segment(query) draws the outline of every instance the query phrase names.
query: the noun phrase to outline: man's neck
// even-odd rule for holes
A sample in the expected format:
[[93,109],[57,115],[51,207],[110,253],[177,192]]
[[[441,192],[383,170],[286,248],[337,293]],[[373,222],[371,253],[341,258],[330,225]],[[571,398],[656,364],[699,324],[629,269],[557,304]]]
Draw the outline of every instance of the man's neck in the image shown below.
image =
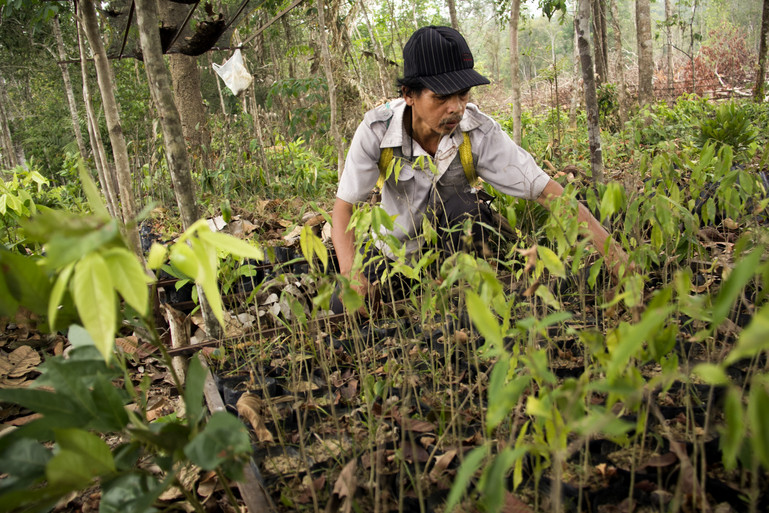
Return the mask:
[[415,126],[413,118],[413,114],[411,108],[407,106],[404,114],[403,121],[407,134],[425,150],[430,155],[434,157],[443,135],[437,134],[431,130],[424,127]]

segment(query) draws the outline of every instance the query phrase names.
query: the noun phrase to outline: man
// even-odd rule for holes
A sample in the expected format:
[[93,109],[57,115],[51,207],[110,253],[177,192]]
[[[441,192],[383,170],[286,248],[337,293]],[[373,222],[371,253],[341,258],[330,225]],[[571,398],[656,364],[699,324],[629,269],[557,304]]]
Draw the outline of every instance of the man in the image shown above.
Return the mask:
[[[468,102],[470,88],[490,82],[475,70],[473,57],[464,38],[453,28],[430,26],[415,31],[404,48],[404,77],[399,80],[402,98],[368,112],[353,138],[339,185],[332,216],[332,238],[342,274],[351,279],[351,286],[364,295],[371,292],[371,284],[381,272],[383,265],[364,265],[363,273],[351,276],[355,254],[354,231],[348,228],[355,204],[365,201],[387,168],[393,169],[392,159],[396,159],[399,173],[391,172],[381,186],[382,206],[391,216],[395,216],[393,235],[404,244],[408,257],[418,251],[424,243],[420,235],[424,215],[438,228],[438,248],[448,253],[461,249],[459,233],[454,227],[461,225],[469,216],[475,221],[487,221],[486,211],[468,182],[473,172],[500,192],[525,199],[535,200],[546,206],[550,199],[563,194],[563,188],[540,168],[529,154],[515,144],[497,123]],[[579,205],[578,220],[586,223],[596,249],[603,255],[608,233],[584,206]],[[628,257],[612,241],[607,258],[615,274]],[[381,240],[376,245],[385,258],[394,258],[391,252]],[[482,237],[482,230],[473,230],[473,238]],[[373,256],[370,252],[366,257],[371,262]]]

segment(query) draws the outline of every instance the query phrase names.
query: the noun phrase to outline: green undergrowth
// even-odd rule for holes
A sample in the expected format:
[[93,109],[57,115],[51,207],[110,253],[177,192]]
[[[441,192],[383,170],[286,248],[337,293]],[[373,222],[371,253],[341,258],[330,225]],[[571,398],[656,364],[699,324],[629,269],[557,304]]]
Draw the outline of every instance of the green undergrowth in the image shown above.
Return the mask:
[[[394,240],[382,239],[398,258],[381,284],[382,302],[360,297],[345,277],[334,275],[328,250],[310,226],[301,232],[299,249],[310,270],[302,275],[272,274],[231,312],[251,315],[256,329],[223,343],[208,359],[219,380],[235,379],[231,391],[243,394],[230,405],[253,427],[249,435],[229,412],[206,416],[202,407],[202,369],[193,358],[185,386],[175,383],[185,402],[186,414],[151,422],[146,419],[146,391],[127,377],[124,357],[112,350],[120,326],[141,327],[172,368],[149,316],[147,282],[139,260],[125,245],[118,224],[107,216],[94,185],[81,173],[90,213],[80,214],[41,207],[36,197],[46,189],[30,174],[3,183],[4,250],[0,251],[0,315],[11,316],[22,305],[39,317],[41,329],[66,329],[75,348],[69,358],[50,358],[30,389],[0,391],[0,399],[42,414],[38,420],[0,436],[0,509],[44,509],[74,490],[100,485],[104,511],[147,511],[164,489],[178,483],[180,469],[189,463],[217,473],[223,481],[239,478],[243,463],[252,455],[279,510],[445,511],[476,506],[495,512],[517,500],[540,512],[589,509],[603,495],[640,501],[659,491],[660,509],[681,510],[716,502],[714,480],[732,487],[732,507],[756,511],[765,505],[769,450],[767,352],[769,345],[767,192],[764,174],[769,158],[763,133],[750,129],[763,107],[717,107],[685,100],[672,107],[654,106],[650,122],[618,135],[607,154],[634,167],[625,184],[612,181],[596,187],[564,181],[567,193],[547,211],[515,200],[496,199],[495,206],[513,228],[516,239],[491,246],[483,257],[460,252],[442,261],[430,250],[409,261]],[[146,257],[150,269],[171,264],[198,285],[221,323],[227,313],[218,290],[238,266],[220,265],[221,257],[259,260],[264,256],[254,245],[215,233],[199,222],[167,249],[156,245]],[[214,180],[210,193],[250,194],[281,183],[286,195],[332,185],[329,167],[315,162],[316,151],[297,139],[264,153],[303,175],[261,177],[257,162],[245,166],[251,173]],[[615,284],[575,218],[579,200],[584,201],[630,256]],[[394,222],[381,208],[361,207],[350,224],[362,245]],[[339,324],[327,314],[334,292],[340,295],[349,312]],[[184,495],[194,509],[203,510],[193,490]],[[102,438],[118,434],[122,443],[109,447]],[[433,239],[433,227],[424,224],[424,237]],[[232,166],[243,164],[233,152]]]

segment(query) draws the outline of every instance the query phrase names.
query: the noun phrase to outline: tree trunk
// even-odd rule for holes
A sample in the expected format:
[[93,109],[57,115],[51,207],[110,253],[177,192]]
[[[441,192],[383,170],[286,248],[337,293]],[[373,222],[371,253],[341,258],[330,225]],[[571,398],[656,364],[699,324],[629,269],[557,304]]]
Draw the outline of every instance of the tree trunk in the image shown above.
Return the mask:
[[136,212],[135,203],[132,191],[132,183],[126,144],[121,125],[117,104],[114,93],[114,87],[115,81],[113,72],[110,66],[99,30],[93,0],[80,0],[78,14],[92,50],[102,102],[111,143],[117,178],[123,221],[126,227],[128,241],[138,256],[143,259],[138,231],[134,218]]
[[[217,87],[218,97],[219,97],[222,113],[226,118],[227,112],[223,96],[222,91],[220,80],[218,76],[214,72],[214,77]],[[208,60],[209,68],[213,69],[213,61],[211,55],[211,51],[206,53]]]
[[[208,131],[206,109],[204,105],[200,89],[200,73],[196,57],[186,55],[179,53],[168,54],[173,96],[181,122],[184,138],[191,153],[205,159],[207,155],[207,149],[210,143],[210,135]],[[169,1],[157,0],[156,9],[158,21],[164,27],[175,30],[182,25],[189,11],[190,7],[186,5]]]
[[9,114],[7,110],[8,103],[5,83],[5,79],[0,71],[0,137],[2,144],[2,167],[8,169],[12,169],[19,165],[14,145],[12,139],[9,122]]
[[757,102],[763,102],[766,94],[765,87],[765,81],[767,54],[767,45],[769,45],[769,0],[764,0],[763,5],[762,22],[760,34],[760,39],[758,63],[756,79],[756,83],[754,91],[754,97]]
[[383,46],[380,40],[375,34],[365,6],[365,0],[361,0],[360,3],[370,38],[374,41],[376,47],[379,51],[379,55],[375,55],[375,58],[378,68],[382,93],[382,97],[386,99],[390,97],[390,86],[387,79],[387,74],[385,62],[385,54]]
[[210,143],[210,136],[208,131],[206,111],[201,94],[200,81],[200,73],[196,57],[180,54],[170,54],[169,61],[171,80],[173,87],[173,95],[181,121],[183,136],[192,154],[201,156],[205,154]]
[[[158,27],[157,7],[156,0],[136,0],[136,14],[146,72],[151,92],[157,106],[162,127],[169,171],[174,186],[174,190],[184,229],[189,228],[198,218],[198,211],[193,189],[188,156],[184,140],[181,120],[171,89],[171,81],[163,57]],[[222,335],[222,330],[211,311],[201,287],[197,288],[207,336],[219,339]]]
[[459,26],[456,9],[455,0],[447,0],[450,15],[451,25],[455,30],[459,31]]
[[651,26],[650,5],[649,0],[636,0],[636,20],[638,55],[638,82],[639,104],[643,106],[653,102],[653,58]]
[[75,102],[71,80],[67,64],[65,62],[67,58],[61,33],[58,15],[55,16],[52,23],[54,35],[56,39],[59,63],[64,83],[66,96],[74,132],[81,158],[85,161],[88,157],[88,153],[81,132],[77,106]]
[[599,116],[592,60],[589,41],[590,19],[590,0],[579,0],[577,16],[575,18],[575,28],[577,33],[580,58],[585,95],[585,103],[587,114],[589,144],[591,155],[591,161],[592,177],[595,184],[603,183],[603,168]]
[[573,67],[574,86],[573,84],[570,103],[569,118],[569,125],[570,129],[575,130],[577,126],[576,116],[580,90],[580,84],[579,79],[580,71],[579,54],[577,33],[575,29],[573,41]]
[[674,74],[673,76],[672,33],[673,13],[671,0],[665,0],[665,24],[666,42],[665,46],[666,58],[666,69],[667,87],[669,98],[672,100],[674,96]]
[[93,107],[88,79],[87,56],[83,40],[82,28],[78,20],[77,24],[78,38],[78,45],[80,57],[83,99],[86,110],[87,127],[97,173],[102,190],[106,198],[107,208],[110,214],[116,218],[120,216],[118,191],[114,175],[110,169],[103,142],[99,129],[96,114]]
[[624,62],[620,24],[616,0],[611,0],[610,6],[612,17],[612,23],[614,34],[614,44],[617,62],[617,66],[615,74],[619,83],[618,98],[620,123],[623,130],[628,118],[627,88],[624,71]]
[[288,13],[281,17],[281,22],[283,26],[285,34],[286,40],[287,53],[289,54],[288,63],[288,75],[291,79],[295,78],[294,62],[294,58],[290,55],[290,51],[293,46],[293,40],[290,26],[288,18]]
[[592,28],[594,48],[595,62],[596,82],[599,86],[608,80],[608,49],[606,31],[605,8],[604,0],[591,0],[592,20]]
[[344,153],[343,144],[337,124],[337,98],[336,85],[333,72],[333,67],[329,50],[324,10],[325,2],[320,2],[317,8],[321,50],[321,60],[327,81],[329,98],[330,118],[330,131],[333,142],[337,150],[338,177],[341,178],[344,166]]
[[516,144],[521,145],[522,141],[521,112],[521,85],[519,67],[519,56],[518,33],[520,10],[520,0],[511,0],[510,22],[510,60],[512,84],[513,133],[513,139]]

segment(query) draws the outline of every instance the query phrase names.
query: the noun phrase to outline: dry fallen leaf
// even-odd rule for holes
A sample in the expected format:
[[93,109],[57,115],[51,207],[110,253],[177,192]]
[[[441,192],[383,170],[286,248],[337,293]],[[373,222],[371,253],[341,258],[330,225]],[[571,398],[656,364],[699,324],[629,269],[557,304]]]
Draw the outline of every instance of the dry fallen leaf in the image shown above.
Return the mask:
[[210,471],[204,475],[198,485],[197,490],[198,495],[204,498],[204,502],[218,489],[222,488],[220,484],[217,476],[215,471]]
[[536,244],[526,249],[516,249],[516,253],[517,252],[526,258],[526,263],[524,268],[524,272],[527,273],[536,266],[537,258],[537,246]]
[[436,458],[435,463],[429,474],[430,479],[434,482],[437,482],[439,477],[446,469],[451,462],[455,457],[457,453],[457,449],[452,449],[441,455]]
[[0,356],[0,377],[21,378],[30,371],[35,369],[41,362],[40,354],[34,349],[28,346],[20,346],[8,355]]
[[249,421],[259,442],[266,443],[270,443],[274,441],[273,435],[266,427],[264,421],[260,412],[262,404],[262,400],[257,395],[250,393],[244,393],[238,400],[236,404],[239,415]]
[[509,492],[505,492],[505,498],[504,503],[501,509],[502,513],[533,513],[533,509],[528,505],[520,500]]
[[[357,460],[353,459],[345,465],[334,485],[333,494],[342,501],[337,510],[346,513],[352,512],[352,499],[355,493],[357,486],[355,474],[357,467]],[[331,503],[337,501],[329,501],[329,507]]]
[[661,468],[669,466],[675,464],[678,460],[677,456],[673,452],[669,452],[662,455],[656,455],[652,456],[642,464],[639,468],[639,470],[649,467],[657,468]]
[[406,430],[417,433],[425,433],[434,432],[436,429],[434,425],[430,422],[406,417],[406,418],[397,419],[402,427]]

